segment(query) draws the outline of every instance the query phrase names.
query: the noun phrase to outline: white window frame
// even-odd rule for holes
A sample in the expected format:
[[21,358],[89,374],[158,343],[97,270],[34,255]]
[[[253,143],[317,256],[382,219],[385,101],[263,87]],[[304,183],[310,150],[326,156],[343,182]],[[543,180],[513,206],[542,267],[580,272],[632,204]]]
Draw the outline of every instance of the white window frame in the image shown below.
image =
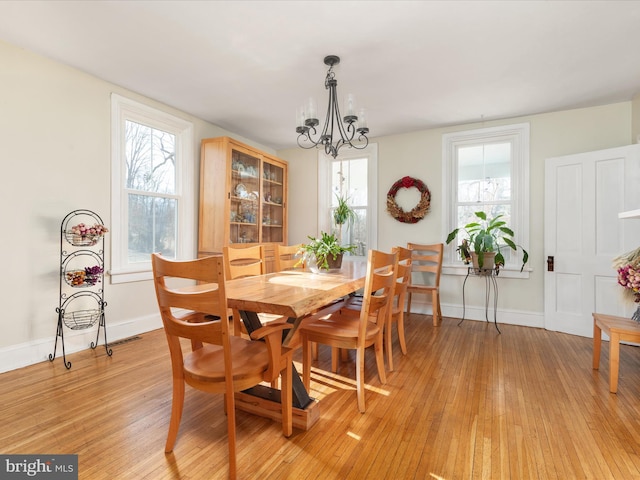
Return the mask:
[[[511,220],[509,226],[515,233],[515,243],[522,246],[529,252],[529,218],[530,204],[529,173],[530,129],[529,123],[516,124],[463,131],[444,134],[442,139],[443,161],[443,189],[449,195],[443,195],[442,210],[442,231],[444,236],[457,227],[458,165],[456,153],[458,147],[501,141],[507,141],[512,143],[511,172]],[[467,275],[468,267],[462,263],[453,241],[450,245],[445,245],[442,274]],[[524,271],[520,273],[521,261],[521,252],[518,248],[518,254],[500,270],[500,276],[510,278],[529,278],[530,268],[525,267]]]
[[142,124],[174,134],[176,138],[176,196],[178,200],[177,258],[194,258],[195,253],[194,184],[193,124],[173,115],[114,93],[111,94],[112,165],[111,180],[112,192],[111,197],[112,205],[110,233],[111,237],[111,266],[109,272],[112,284],[146,280],[152,279],[151,261],[132,264],[128,262],[127,232],[128,218],[128,192],[124,189],[126,170],[124,166],[126,161],[125,148],[125,124],[127,120]]
[[[337,160],[367,159],[367,171],[368,175],[367,184],[368,195],[367,200],[367,223],[368,249],[377,249],[377,196],[378,174],[378,147],[376,143],[371,143],[363,149],[341,151]],[[319,150],[318,155],[318,233],[322,231],[329,232],[331,228],[331,193],[330,183],[331,163],[335,159]],[[364,258],[359,256],[350,256],[344,258]]]

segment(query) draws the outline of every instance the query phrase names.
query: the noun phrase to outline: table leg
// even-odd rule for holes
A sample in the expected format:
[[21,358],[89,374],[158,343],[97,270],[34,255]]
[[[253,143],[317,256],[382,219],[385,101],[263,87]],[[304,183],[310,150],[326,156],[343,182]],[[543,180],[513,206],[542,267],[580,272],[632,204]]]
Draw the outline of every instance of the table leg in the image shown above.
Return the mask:
[[[292,403],[294,408],[304,409],[314,401],[309,395],[295,367],[292,362],[291,371],[292,378],[290,384],[292,391]],[[249,334],[263,326],[256,312],[240,311],[241,317]],[[280,397],[280,393],[276,389],[272,389],[262,386],[247,389],[247,392],[264,398],[276,401]]]
[[609,374],[610,378],[609,380],[611,393],[616,393],[617,389],[619,369],[620,338],[620,334],[612,333],[610,336],[610,343]]
[[593,346],[593,369],[598,371],[599,367],[601,350],[602,337],[601,328],[597,324],[595,320],[594,321]]

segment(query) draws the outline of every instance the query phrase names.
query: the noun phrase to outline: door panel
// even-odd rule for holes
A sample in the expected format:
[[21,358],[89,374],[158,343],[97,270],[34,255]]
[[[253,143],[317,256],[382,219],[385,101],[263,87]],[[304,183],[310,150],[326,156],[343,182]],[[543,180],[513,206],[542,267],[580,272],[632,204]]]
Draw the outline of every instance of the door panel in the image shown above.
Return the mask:
[[591,337],[593,328],[592,313],[597,312],[630,317],[633,306],[622,302],[622,288],[617,285],[616,272],[612,266],[613,258],[640,245],[640,219],[618,219],[618,212],[639,208],[640,204],[639,186],[640,170],[640,145],[631,146],[547,159],[545,165],[545,256],[554,256],[554,272],[545,272],[545,327],[551,330]]

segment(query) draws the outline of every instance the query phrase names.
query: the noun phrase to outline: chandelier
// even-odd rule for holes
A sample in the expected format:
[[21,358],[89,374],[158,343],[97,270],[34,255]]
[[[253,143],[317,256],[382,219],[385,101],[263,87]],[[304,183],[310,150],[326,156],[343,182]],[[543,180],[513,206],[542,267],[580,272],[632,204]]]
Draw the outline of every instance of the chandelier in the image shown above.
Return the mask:
[[[345,116],[341,117],[337,96],[337,81],[332,67],[340,63],[340,57],[333,55],[324,57],[324,62],[329,68],[325,81],[325,87],[329,92],[329,101],[324,126],[318,137],[314,140],[313,136],[317,134],[316,128],[319,124],[315,101],[311,98],[304,107],[298,110],[296,131],[299,135],[297,141],[299,146],[306,149],[323,146],[326,154],[336,158],[341,147],[347,145],[351,148],[364,149],[368,144],[367,132],[369,132],[364,109],[360,109],[356,115],[355,97],[349,93],[345,98]],[[353,143],[356,133],[358,144]]]

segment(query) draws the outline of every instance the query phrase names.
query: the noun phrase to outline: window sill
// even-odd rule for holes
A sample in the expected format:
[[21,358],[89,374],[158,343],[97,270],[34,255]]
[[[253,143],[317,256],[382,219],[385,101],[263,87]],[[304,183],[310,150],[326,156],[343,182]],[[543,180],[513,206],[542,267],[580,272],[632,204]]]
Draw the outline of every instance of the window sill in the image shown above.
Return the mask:
[[[519,269],[509,267],[501,267],[499,273],[499,278],[509,278],[528,279],[532,270],[531,268],[525,268],[521,273]],[[468,274],[468,266],[461,264],[453,264],[449,265],[443,265],[442,274],[446,275],[465,276]]]
[[153,278],[150,264],[134,269],[119,269],[107,271],[111,279],[110,284],[117,284],[141,281],[153,280]]

